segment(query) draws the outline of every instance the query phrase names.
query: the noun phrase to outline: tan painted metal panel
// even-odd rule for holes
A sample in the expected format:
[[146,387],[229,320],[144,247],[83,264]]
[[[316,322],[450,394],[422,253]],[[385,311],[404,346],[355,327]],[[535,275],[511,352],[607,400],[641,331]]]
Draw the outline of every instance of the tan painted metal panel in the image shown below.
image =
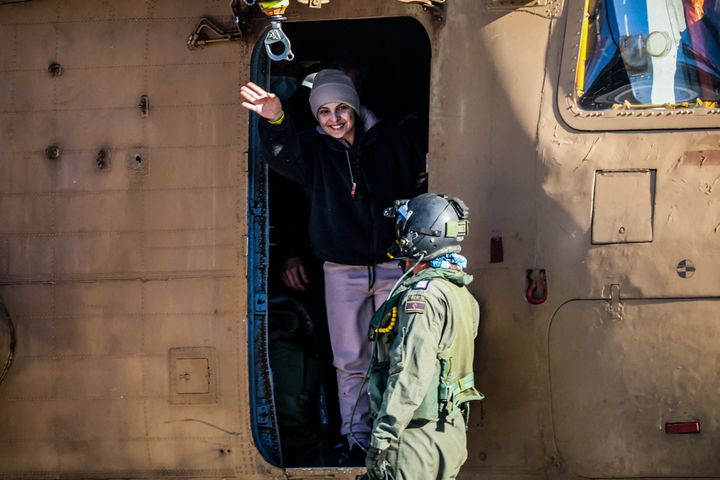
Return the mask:
[[62,55],[54,59],[68,68],[73,67],[118,67],[140,65],[144,64],[146,53],[146,22],[88,21],[73,21],[75,22],[59,23],[55,26],[56,34],[54,45],[56,55]]
[[597,171],[595,177],[593,204],[592,237],[593,243],[614,243],[651,242],[653,238],[653,216],[655,181],[655,171]]
[[[481,2],[460,1],[448,3],[446,26],[439,32],[438,52],[434,53],[429,162],[431,191],[451,191],[467,201],[472,213],[472,233],[463,244],[476,279],[470,290],[483,302],[484,322],[476,356],[479,390],[491,392],[481,407],[474,407],[468,441],[472,447],[465,471],[499,475],[511,469],[516,476],[542,470],[549,460],[543,445],[543,428],[536,419],[543,417],[542,386],[536,381],[542,370],[542,361],[535,353],[534,332],[541,327],[532,321],[534,312],[522,300],[524,269],[537,265],[532,240],[538,223],[535,206],[537,157],[536,130],[545,70],[545,50],[549,30],[547,20],[527,13],[490,13]],[[489,264],[490,239],[495,231],[502,235],[506,261],[499,264]]]
[[[14,59],[14,68],[21,70],[34,70],[46,72],[49,64],[53,61],[57,61],[56,38],[57,33],[54,25],[44,22],[51,22],[53,18],[43,18],[42,14],[27,21],[20,20],[18,16],[6,9],[28,12],[27,6],[3,6],[3,24],[6,17],[11,25],[19,20],[12,28],[15,40],[7,45],[13,45],[12,52]],[[44,1],[45,5],[33,6],[33,10],[41,9],[51,3]]]
[[[718,377],[714,359],[718,358],[717,324],[706,319],[718,317],[718,299],[699,299],[655,301],[623,300],[620,319],[608,318],[608,301],[572,302],[563,306],[554,317],[549,336],[550,370],[556,438],[558,447],[570,470],[583,477],[600,478],[714,476],[720,467],[717,457],[718,439],[713,433],[718,421],[715,407],[716,383],[708,380]],[[708,431],[697,435],[669,435],[664,432],[666,422],[697,421]]]
[[[129,66],[106,68],[91,66],[86,68],[65,64],[66,70],[61,77],[47,81],[48,73],[43,71],[46,82],[45,88],[55,92],[55,103],[65,109],[124,109],[128,110],[139,101],[138,92],[142,91],[145,80],[146,72],[140,66]],[[120,77],[123,81],[117,81]],[[112,84],[112,88],[107,87]]]
[[34,153],[4,153],[3,156],[4,161],[0,162],[0,189],[7,194],[30,193],[46,192],[51,190],[54,179],[54,169],[50,163],[39,153]]
[[[1,478],[192,477],[283,478],[286,474],[262,460],[253,443],[248,393],[246,275],[247,114],[240,108],[236,88],[249,77],[250,55],[268,21],[256,16],[245,40],[190,51],[184,44],[202,16],[216,16],[229,24],[229,1],[144,1],[39,0],[0,7],[0,261],[0,290],[15,320],[18,336],[17,358],[0,391],[0,474]],[[460,478],[567,479],[588,476],[720,475],[710,451],[693,451],[693,439],[677,441],[673,451],[698,463],[672,468],[650,446],[620,465],[603,452],[605,436],[577,432],[579,412],[591,409],[595,382],[587,373],[599,370],[592,348],[571,356],[578,345],[602,346],[608,358],[626,351],[632,336],[577,335],[579,342],[565,343],[566,331],[593,327],[593,314],[583,311],[554,324],[552,315],[569,300],[607,298],[619,284],[621,294],[636,297],[718,296],[720,257],[715,253],[720,221],[716,201],[718,169],[712,153],[720,143],[714,130],[671,131],[677,127],[718,126],[693,120],[691,115],[586,117],[568,107],[565,95],[571,88],[578,6],[570,1],[559,19],[561,1],[535,7],[492,9],[493,2],[447,0],[440,22],[419,7],[386,0],[333,1],[317,10],[292,2],[290,22],[411,15],[426,27],[432,47],[429,168],[431,189],[459,195],[472,208],[472,235],[462,244],[476,280],[471,289],[484,305],[476,368],[479,387],[488,397],[471,415],[468,461]],[[593,185],[597,170],[655,169],[657,184],[652,243],[592,246]],[[169,405],[169,348],[213,347],[218,354],[218,404]],[[550,294],[546,304],[531,306],[524,299],[527,269],[547,268]],[[289,471],[290,478],[355,478],[361,470]],[[503,263],[489,263],[491,237],[502,237],[505,255]],[[638,373],[659,364],[652,351],[636,355]],[[667,132],[607,132],[618,125],[625,129],[651,125]],[[697,269],[689,279],[677,275],[681,261],[690,259]],[[706,389],[713,384],[712,364],[698,366]],[[613,453],[636,452],[637,443],[612,442]],[[143,118],[137,105],[141,95],[149,96],[150,115]],[[60,145],[62,156],[51,162],[43,152],[50,145]],[[63,65],[63,76],[53,78],[46,71],[51,61]],[[698,328],[708,336],[701,344],[712,358],[712,330]],[[673,312],[668,321],[678,333],[684,312]],[[97,168],[99,149],[108,151],[108,167]],[[654,386],[637,376],[646,399]],[[646,346],[666,333],[658,330],[648,336]],[[715,447],[715,429],[703,432]]]
[[[244,162],[237,85],[242,65],[239,44],[219,46],[216,62],[186,49],[185,40],[201,15],[226,13],[228,2],[98,2],[70,0],[2,6],[0,36],[6,46],[0,55],[0,173],[0,275],[19,336],[15,362],[1,392],[3,428],[0,434],[0,477],[27,474],[75,477],[102,476],[232,476],[238,467],[248,479],[263,462],[252,445],[247,410],[244,340]],[[213,346],[219,359],[218,403],[204,408],[168,405],[168,349],[180,346]],[[150,98],[150,115],[143,119],[137,106],[142,94]],[[48,145],[59,145],[62,156],[51,162],[43,153]],[[50,62],[62,64],[63,75],[52,78],[47,71]],[[98,151],[106,150],[106,168],[98,168]]]

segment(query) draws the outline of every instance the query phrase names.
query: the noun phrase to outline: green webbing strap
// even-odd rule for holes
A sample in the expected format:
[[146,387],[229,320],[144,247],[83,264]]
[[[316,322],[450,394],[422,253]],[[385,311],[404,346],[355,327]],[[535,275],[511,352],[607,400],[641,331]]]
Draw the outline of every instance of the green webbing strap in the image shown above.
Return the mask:
[[[456,406],[454,400],[459,393],[474,387],[474,374],[470,373],[452,384],[447,384],[441,383],[439,389],[439,404],[441,419],[448,415],[454,408]],[[441,373],[447,362],[440,361]]]
[[474,374],[470,373],[456,382],[453,386],[453,396],[463,391],[475,387],[474,380]]

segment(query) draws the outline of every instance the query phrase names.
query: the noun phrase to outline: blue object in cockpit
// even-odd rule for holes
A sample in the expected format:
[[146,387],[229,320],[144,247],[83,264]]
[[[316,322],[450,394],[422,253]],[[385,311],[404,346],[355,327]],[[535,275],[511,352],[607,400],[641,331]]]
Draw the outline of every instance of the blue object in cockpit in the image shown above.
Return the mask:
[[584,105],[596,108],[611,104],[649,104],[658,105],[717,100],[720,75],[716,66],[720,57],[720,46],[718,42],[719,0],[631,0],[600,0],[589,14],[590,25],[589,46],[584,79],[585,91],[581,100]]

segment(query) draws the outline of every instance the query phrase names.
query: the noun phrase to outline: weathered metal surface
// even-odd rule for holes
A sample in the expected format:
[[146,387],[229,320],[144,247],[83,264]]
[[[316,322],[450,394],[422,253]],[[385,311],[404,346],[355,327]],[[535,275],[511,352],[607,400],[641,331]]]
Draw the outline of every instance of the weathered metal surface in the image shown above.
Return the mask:
[[[232,21],[227,0],[98,2],[90,0],[44,0],[0,6],[0,260],[0,289],[18,333],[15,359],[0,387],[0,478],[356,478],[362,470],[276,468],[254,446],[259,433],[272,448],[276,441],[263,336],[266,282],[264,176],[248,164],[247,151],[253,151],[247,113],[240,107],[236,88],[251,76],[251,56],[268,22],[244,6],[249,28],[241,41],[221,42],[190,51],[186,39],[203,17]],[[478,341],[476,375],[487,400],[473,410],[469,434],[469,456],[460,478],[557,479],[588,477],[720,477],[717,459],[718,430],[713,405],[715,314],[720,272],[716,245],[720,229],[717,204],[719,128],[717,112],[582,111],[571,103],[581,5],[566,2],[501,2],[454,0],[444,2],[442,23],[419,6],[381,0],[335,1],[313,9],[295,2],[287,14],[291,22],[412,16],[426,29],[432,50],[429,146],[430,189],[460,195],[472,209],[473,232],[463,244],[475,281],[471,288],[483,305],[483,323]],[[612,182],[604,192],[626,211],[623,219],[653,230],[638,243],[593,244],[593,207],[596,176],[602,171],[654,171],[651,218],[632,209]],[[217,402],[171,405],[169,350],[184,347],[214,349],[217,357]],[[527,303],[527,273],[543,270],[550,281],[546,301]],[[669,438],[662,430],[666,422],[701,420],[701,434]],[[138,104],[144,95],[153,103],[146,117]],[[248,252],[248,235],[258,240]]]
[[683,153],[683,154],[680,160],[680,166],[712,167],[720,166],[720,150],[707,150],[705,151],[690,151]]
[[[550,367],[549,371],[556,442],[566,468],[585,478],[679,477],[715,477],[720,463],[714,453],[718,447],[718,437],[698,435],[681,438],[664,433],[665,423],[698,420],[704,428],[714,429],[719,419],[713,400],[716,394],[714,383],[702,381],[717,376],[715,363],[706,361],[719,356],[717,323],[706,319],[718,317],[718,298],[624,300],[622,320],[608,319],[605,314],[606,301],[574,301],[564,305],[554,315],[549,333]],[[588,387],[589,366],[593,366],[592,387]]]
[[593,202],[592,239],[593,244],[627,243],[636,242],[651,242],[653,238],[653,209],[655,202],[655,172],[648,170],[630,171],[596,171]]
[[[219,45],[200,57],[187,49],[183,40],[202,15],[227,15],[227,2],[67,2],[49,1],[3,6],[0,15],[0,35],[4,46],[0,55],[0,215],[3,220],[0,229],[0,289],[18,326],[17,359],[0,388],[0,478],[182,477],[249,477],[266,470],[251,442],[246,387],[244,232],[246,182],[244,170],[245,130],[239,127],[242,115],[234,93],[246,66],[241,46]],[[216,402],[200,405],[170,404],[168,351],[177,347],[214,348],[219,366]],[[143,117],[137,106],[142,95],[152,98],[152,114]],[[48,145],[59,145],[61,154],[51,161],[44,153]],[[98,151],[109,151],[105,168],[98,168]],[[50,63],[62,65],[62,76],[49,76]]]

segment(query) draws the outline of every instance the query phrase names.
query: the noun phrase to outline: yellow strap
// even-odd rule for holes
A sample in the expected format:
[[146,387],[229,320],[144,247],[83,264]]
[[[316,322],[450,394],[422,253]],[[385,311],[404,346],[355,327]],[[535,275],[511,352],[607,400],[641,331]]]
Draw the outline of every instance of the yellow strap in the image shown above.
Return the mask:
[[272,125],[279,125],[284,121],[285,117],[285,112],[283,111],[282,110],[281,115],[278,119],[274,121],[268,120],[268,124],[269,123]]
[[456,394],[468,389],[474,387],[474,374],[470,373],[456,382],[452,387],[453,389],[453,394]]
[[263,13],[269,16],[280,15],[284,14],[289,5],[289,0],[273,0],[269,1],[259,2],[259,7]]
[[271,0],[267,1],[263,1],[259,3],[260,8],[263,9],[271,9],[290,6],[289,5],[289,0]]

